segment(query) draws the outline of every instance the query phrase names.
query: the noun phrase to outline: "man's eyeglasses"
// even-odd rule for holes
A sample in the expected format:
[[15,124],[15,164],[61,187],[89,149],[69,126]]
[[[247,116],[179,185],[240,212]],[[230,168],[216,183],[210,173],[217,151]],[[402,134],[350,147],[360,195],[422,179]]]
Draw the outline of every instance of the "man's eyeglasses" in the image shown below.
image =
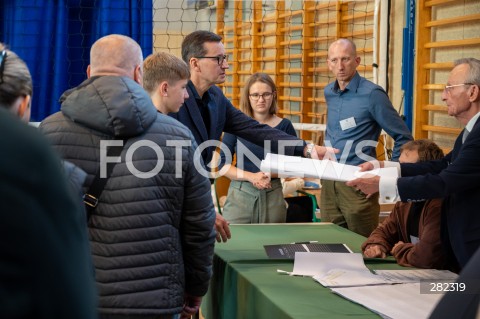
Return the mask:
[[195,57],[199,59],[207,58],[212,59],[216,59],[218,64],[219,65],[223,65],[223,64],[225,60],[228,64],[228,55],[225,55],[221,56],[205,56]]
[[331,59],[329,59],[329,62],[335,65],[340,61],[342,62],[340,63],[346,63],[350,61],[351,59],[351,57],[343,57],[339,59],[335,58]]
[[473,83],[462,83],[458,84],[450,85],[445,85],[444,90],[448,93],[450,93],[450,89],[453,88],[463,86],[469,85],[473,85]]
[[2,50],[0,54],[0,84],[4,83],[3,82],[3,76],[5,64],[5,61],[7,56],[7,52],[6,50]]
[[267,100],[273,97],[274,93],[272,92],[266,92],[262,94],[254,93],[249,95],[252,100],[256,101],[260,99],[262,97],[265,99],[263,100]]

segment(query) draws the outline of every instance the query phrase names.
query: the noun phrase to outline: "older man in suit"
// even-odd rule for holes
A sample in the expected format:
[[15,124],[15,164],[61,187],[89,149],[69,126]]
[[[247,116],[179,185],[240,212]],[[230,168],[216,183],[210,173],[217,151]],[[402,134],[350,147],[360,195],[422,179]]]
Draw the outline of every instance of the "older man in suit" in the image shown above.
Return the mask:
[[[441,160],[399,165],[402,177],[397,179],[376,177],[356,179],[346,184],[357,188],[367,194],[371,194],[380,191],[380,200],[387,202],[399,199],[403,201],[413,201],[431,198],[444,198],[442,210],[442,239],[447,247],[451,247],[453,255],[461,268],[465,266],[480,245],[480,215],[478,209],[480,202],[480,125],[478,119],[480,115],[480,60],[473,58],[466,58],[457,60],[442,94],[442,100],[446,102],[449,116],[454,116],[465,128],[455,142],[453,150]],[[365,163],[361,170],[367,170],[373,168],[373,163]]]

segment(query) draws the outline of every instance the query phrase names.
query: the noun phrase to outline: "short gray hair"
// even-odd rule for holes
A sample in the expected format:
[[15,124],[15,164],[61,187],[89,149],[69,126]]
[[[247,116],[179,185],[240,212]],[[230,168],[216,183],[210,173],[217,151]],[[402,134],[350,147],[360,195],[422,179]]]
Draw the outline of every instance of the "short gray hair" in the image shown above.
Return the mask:
[[465,64],[469,65],[469,71],[465,80],[466,83],[472,83],[478,85],[480,85],[480,60],[479,60],[475,58],[462,58],[454,61],[454,66],[459,66],[457,65]]

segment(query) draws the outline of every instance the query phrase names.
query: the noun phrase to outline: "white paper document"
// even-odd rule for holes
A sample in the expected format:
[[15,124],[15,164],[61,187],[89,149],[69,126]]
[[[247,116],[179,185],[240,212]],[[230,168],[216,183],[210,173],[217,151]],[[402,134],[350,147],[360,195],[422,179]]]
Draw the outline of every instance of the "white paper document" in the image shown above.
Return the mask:
[[311,252],[296,252],[295,254],[294,265],[292,274],[297,275],[309,276],[324,275],[332,269],[342,268],[348,270],[365,270],[369,271],[364,264],[362,256],[360,253],[333,253]]
[[312,276],[314,280],[326,287],[339,287],[365,285],[370,285],[387,284],[387,282],[381,277],[372,273],[364,264],[362,255],[358,253],[305,253],[297,252],[295,255],[294,267],[291,275]]
[[454,281],[458,278],[458,274],[452,272],[447,270],[427,269],[406,269],[404,270],[375,270],[374,272],[390,283],[418,283],[422,280],[447,280]]
[[430,314],[443,295],[441,294],[420,294],[420,283],[407,283],[409,284],[369,286],[342,288],[332,288],[333,292],[338,294],[347,299],[359,304],[384,317],[395,319],[423,319],[428,318]]
[[380,285],[389,284],[383,278],[377,275],[371,273],[368,269],[364,270],[354,270],[336,269],[332,269],[324,275],[313,276],[313,279],[323,285],[323,286],[332,288],[335,287],[350,287],[357,286],[376,285]]
[[356,166],[338,163],[334,161],[326,160],[319,160],[297,157],[299,156],[290,156],[268,153],[265,158],[261,162],[260,171],[275,174],[282,178],[289,177],[297,177],[318,178],[327,180],[342,181],[348,181],[359,177],[371,175],[388,176],[398,177],[398,172],[396,168],[381,168],[365,172],[359,172],[360,168]]
[[296,252],[295,257],[293,271],[289,273],[284,271],[279,272],[295,275],[310,276],[325,287],[331,288],[333,292],[353,302],[360,304],[385,318],[399,319],[422,318],[427,318],[443,295],[435,293],[436,294],[421,293],[420,284],[422,280],[456,280],[458,275],[449,271],[429,269],[381,270],[376,270],[374,274],[365,266],[363,256],[359,253],[342,253]]

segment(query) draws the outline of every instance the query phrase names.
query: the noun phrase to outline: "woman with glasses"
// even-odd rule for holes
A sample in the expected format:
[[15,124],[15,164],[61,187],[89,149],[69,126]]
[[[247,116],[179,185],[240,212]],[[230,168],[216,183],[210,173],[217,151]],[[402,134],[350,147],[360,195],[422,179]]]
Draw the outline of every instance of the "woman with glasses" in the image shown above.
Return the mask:
[[[230,184],[226,202],[223,211],[224,217],[231,223],[280,223],[285,222],[286,214],[286,206],[284,201],[280,179],[276,178],[271,179],[268,175],[259,170],[260,162],[268,151],[268,144],[264,148],[225,132],[222,142],[229,150],[231,154],[237,154],[236,166],[230,166],[224,175],[232,180]],[[261,123],[285,132],[290,135],[297,136],[292,124],[288,119],[283,119],[277,116],[276,87],[270,76],[264,73],[255,73],[247,81],[242,93],[240,101],[240,110]],[[226,156],[222,150],[221,157],[224,164]]]

